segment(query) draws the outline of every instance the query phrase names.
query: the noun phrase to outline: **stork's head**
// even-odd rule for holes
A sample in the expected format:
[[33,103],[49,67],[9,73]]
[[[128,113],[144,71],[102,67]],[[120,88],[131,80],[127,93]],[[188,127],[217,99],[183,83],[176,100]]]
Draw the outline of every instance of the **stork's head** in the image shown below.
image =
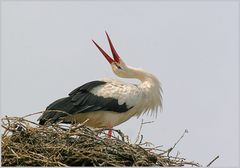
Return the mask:
[[129,68],[127,66],[120,57],[116,51],[107,32],[105,32],[107,36],[108,40],[111,50],[113,57],[112,59],[97,43],[93,40],[92,40],[93,42],[97,47],[100,51],[110,64],[114,73],[118,76],[124,78],[128,78],[132,76],[129,73]]

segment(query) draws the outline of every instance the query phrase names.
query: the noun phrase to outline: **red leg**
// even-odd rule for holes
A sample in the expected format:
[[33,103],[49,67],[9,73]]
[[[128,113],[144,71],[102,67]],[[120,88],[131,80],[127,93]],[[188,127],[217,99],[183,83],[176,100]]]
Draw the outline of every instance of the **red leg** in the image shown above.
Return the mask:
[[112,124],[108,124],[108,130],[109,128],[108,133],[108,138],[111,138],[112,136]]
[[111,138],[112,136],[112,129],[111,127],[108,131],[108,138]]

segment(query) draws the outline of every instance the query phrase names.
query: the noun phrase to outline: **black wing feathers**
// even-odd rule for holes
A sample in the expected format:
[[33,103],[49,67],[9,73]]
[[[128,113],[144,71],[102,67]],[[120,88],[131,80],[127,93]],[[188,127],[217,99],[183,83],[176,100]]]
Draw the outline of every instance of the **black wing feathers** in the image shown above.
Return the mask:
[[[112,111],[119,112],[119,113],[128,111],[131,108],[127,108],[126,104],[125,103],[121,105],[118,104],[118,100],[113,98],[106,98],[92,94],[90,91],[94,88],[98,86],[106,84],[106,82],[102,81],[92,81],[81,86],[72,91],[69,95],[69,97],[67,97],[57,100],[48,106],[46,110],[39,119],[40,120],[40,124],[44,124],[47,120],[51,120],[52,122],[56,122],[61,117],[63,117],[69,114],[73,114],[89,112],[100,111],[100,110],[105,111]],[[59,110],[58,112],[56,111],[50,111],[53,110]]]
[[80,91],[84,92],[88,92],[95,87],[98,86],[99,86],[107,83],[103,81],[91,81],[93,82],[89,82],[75,89],[71,92],[70,91],[69,96],[71,96],[75,95],[75,94],[80,92]]

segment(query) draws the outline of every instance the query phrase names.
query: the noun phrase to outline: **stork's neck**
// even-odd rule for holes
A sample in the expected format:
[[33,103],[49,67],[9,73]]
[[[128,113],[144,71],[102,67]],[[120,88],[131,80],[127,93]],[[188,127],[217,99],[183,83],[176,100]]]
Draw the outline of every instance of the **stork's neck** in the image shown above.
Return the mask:
[[154,84],[159,86],[160,84],[157,78],[152,74],[141,69],[130,67],[128,67],[129,74],[131,74],[130,77],[132,78],[139,79],[142,83],[146,82],[150,82]]
[[140,80],[142,82],[137,86],[143,91],[145,98],[142,103],[147,112],[149,110],[157,111],[157,110],[159,106],[161,110],[162,108],[162,89],[159,80],[152,74],[141,69],[134,68],[130,67],[128,67],[129,69],[129,74],[131,74],[131,78],[135,78]]

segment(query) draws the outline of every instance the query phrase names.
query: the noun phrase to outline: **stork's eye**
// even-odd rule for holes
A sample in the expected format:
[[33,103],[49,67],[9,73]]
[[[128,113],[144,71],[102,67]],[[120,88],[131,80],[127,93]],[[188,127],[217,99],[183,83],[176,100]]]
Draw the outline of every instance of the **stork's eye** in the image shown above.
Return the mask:
[[122,69],[121,70],[123,69],[118,65],[117,64],[118,69]]
[[122,70],[122,67],[120,66],[116,63],[115,64],[117,68]]

